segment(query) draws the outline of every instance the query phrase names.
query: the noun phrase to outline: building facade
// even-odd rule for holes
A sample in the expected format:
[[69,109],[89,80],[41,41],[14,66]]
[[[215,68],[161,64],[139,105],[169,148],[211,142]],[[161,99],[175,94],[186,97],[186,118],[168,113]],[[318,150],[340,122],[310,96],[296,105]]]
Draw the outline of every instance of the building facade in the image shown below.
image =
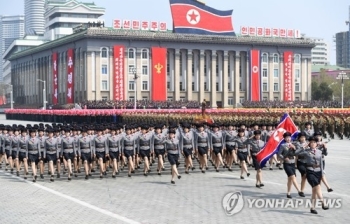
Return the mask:
[[315,65],[328,65],[330,60],[330,54],[329,47],[325,40],[321,38],[310,38],[315,41],[316,46],[312,49],[311,54],[312,52],[312,63]]
[[[311,100],[311,49],[315,46],[313,41],[309,39],[298,39],[251,37],[245,37],[180,34],[165,32],[135,31],[90,28],[82,31],[10,56],[15,103],[29,104],[42,102],[42,83],[37,82],[37,78],[46,81],[46,98],[52,105],[56,91],[59,105],[67,103],[67,96],[72,92],[68,92],[67,81],[74,86],[74,103],[89,100],[114,100],[114,72],[115,59],[113,50],[115,46],[125,46],[121,53],[123,60],[123,88],[118,89],[125,94],[125,100],[142,99],[151,99],[152,91],[158,87],[152,85],[153,70],[152,65],[153,56],[151,50],[154,46],[167,48],[166,63],[166,70],[167,100],[192,100],[201,101],[205,99],[210,102],[212,107],[231,107],[249,99],[250,89],[250,59],[247,52],[252,49],[258,49],[261,53],[260,77],[261,83],[261,100],[283,100],[284,88],[284,64],[283,51],[292,51],[293,100]],[[74,69],[73,77],[68,74],[72,65]],[[134,67],[139,78],[135,81]],[[70,50],[73,50],[73,57],[68,57]],[[53,68],[57,68],[56,80]],[[58,58],[53,63],[53,56]]]
[[44,33],[45,22],[44,18],[45,8],[44,10],[45,0],[24,0],[25,18],[25,33],[31,35],[43,35]]
[[73,28],[78,26],[82,24],[86,24],[101,21],[99,18],[105,14],[105,9],[97,6],[93,3],[87,3],[79,2],[75,0],[63,0],[59,1],[55,0],[54,1],[48,0],[45,5],[45,38],[49,40],[53,40],[69,35],[73,33]]
[[349,31],[344,32],[336,33],[336,65],[342,67],[346,68],[350,68],[350,51],[349,35]]
[[3,60],[3,55],[7,48],[11,45],[13,41],[24,36],[24,16],[22,15],[19,15],[15,16],[0,16],[0,69],[0,82],[4,81],[3,80],[3,72],[5,60]]

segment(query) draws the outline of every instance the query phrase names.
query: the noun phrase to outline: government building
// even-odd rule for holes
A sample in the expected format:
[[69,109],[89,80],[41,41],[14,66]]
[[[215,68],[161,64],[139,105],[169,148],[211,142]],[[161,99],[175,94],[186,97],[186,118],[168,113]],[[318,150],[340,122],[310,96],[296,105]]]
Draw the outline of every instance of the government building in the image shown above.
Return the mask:
[[[205,35],[201,34],[184,34],[169,32],[115,29],[102,27],[91,27],[78,29],[72,34],[11,55],[6,59],[11,61],[11,76],[14,101],[18,104],[42,104],[44,92],[48,104],[58,104],[77,103],[88,100],[132,100],[136,99],[159,100],[188,100],[201,101],[205,98],[213,108],[220,107],[231,108],[247,100],[259,101],[268,100],[297,100],[306,101],[311,100],[311,51],[315,44],[310,38],[299,38]],[[164,59],[160,53],[159,49],[165,49]]]

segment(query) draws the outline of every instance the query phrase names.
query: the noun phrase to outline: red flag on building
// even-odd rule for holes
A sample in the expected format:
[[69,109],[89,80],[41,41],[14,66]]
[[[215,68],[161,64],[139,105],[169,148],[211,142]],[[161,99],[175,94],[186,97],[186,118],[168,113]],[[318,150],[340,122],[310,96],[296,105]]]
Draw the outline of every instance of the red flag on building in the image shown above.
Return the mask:
[[152,47],[152,85],[151,90],[152,100],[155,101],[163,101],[167,100],[167,96],[166,73],[167,66],[166,61],[167,53],[167,49],[165,48],[156,47]]
[[261,99],[261,91],[260,64],[260,51],[258,50],[251,50],[250,53],[250,64],[251,64],[250,68],[251,78],[250,93],[251,101],[260,101]]
[[68,49],[67,56],[67,90],[66,94],[67,98],[67,104],[75,103],[74,102],[74,53],[73,49]]

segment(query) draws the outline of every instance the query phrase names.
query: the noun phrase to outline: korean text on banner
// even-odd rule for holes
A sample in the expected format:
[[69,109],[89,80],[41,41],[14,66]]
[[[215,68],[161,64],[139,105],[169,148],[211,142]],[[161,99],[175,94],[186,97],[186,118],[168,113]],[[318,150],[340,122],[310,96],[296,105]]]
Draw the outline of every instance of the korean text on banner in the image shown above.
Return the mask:
[[67,103],[69,104],[74,103],[74,50],[72,49],[68,49],[67,56],[67,93]]
[[114,60],[113,64],[114,68],[113,81],[113,99],[116,100],[124,100],[124,57],[125,47],[121,45],[118,45],[114,46]]
[[284,101],[292,101],[293,99],[293,75],[292,70],[293,72],[292,63],[292,56],[293,52],[289,51],[285,52],[284,53],[284,71],[283,75],[284,85]]
[[166,70],[167,66],[166,62],[167,54],[167,48],[152,47],[152,100],[155,101],[163,101],[167,100]]
[[58,60],[57,53],[58,52],[54,52],[52,55],[52,64],[53,78],[52,76],[53,84],[52,102],[53,106],[54,105],[58,104],[58,63],[57,58]]
[[250,54],[251,62],[251,66],[250,71],[251,69],[251,86],[250,84],[251,90],[251,101],[260,101],[261,99],[261,91],[260,72],[260,51],[258,50],[251,50]]

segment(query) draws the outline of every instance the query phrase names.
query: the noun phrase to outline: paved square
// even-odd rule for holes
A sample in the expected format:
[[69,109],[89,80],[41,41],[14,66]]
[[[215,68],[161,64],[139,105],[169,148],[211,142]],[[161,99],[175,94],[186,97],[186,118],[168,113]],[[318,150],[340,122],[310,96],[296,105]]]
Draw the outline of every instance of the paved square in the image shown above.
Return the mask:
[[[324,198],[342,199],[342,208],[324,211],[320,208],[317,209],[318,215],[310,214],[309,208],[302,207],[296,208],[252,209],[248,208],[247,199],[261,199],[266,198],[285,199],[287,178],[284,170],[263,170],[263,182],[266,186],[261,189],[255,188],[255,172],[250,168],[251,176],[243,180],[239,179],[239,169],[237,165],[232,173],[226,170],[218,173],[211,166],[209,171],[203,174],[197,169],[188,175],[184,173],[183,163],[181,159],[180,171],[182,178],[176,181],[176,185],[170,185],[170,178],[169,163],[166,163],[166,169],[161,176],[156,175],[156,168],[153,164],[151,176],[143,177],[142,168],[129,179],[124,171],[114,180],[109,172],[107,178],[100,180],[97,172],[86,182],[82,173],[68,183],[67,177],[63,175],[52,183],[48,182],[50,177],[46,175],[44,180],[39,179],[35,184],[12,175],[2,169],[0,171],[0,223],[106,223],[234,223],[284,223],[288,222],[299,223],[311,222],[326,223],[347,223],[350,219],[347,212],[350,208],[350,182],[349,167],[350,157],[348,149],[349,140],[333,140],[328,144],[329,154],[326,158],[326,176],[334,192],[328,193],[324,185],[322,186]],[[226,216],[222,204],[222,200],[226,193],[241,191],[245,199],[245,207],[241,212],[232,216]],[[311,188],[308,184],[305,193],[307,198],[311,198]],[[301,199],[294,190],[292,200]],[[8,121],[0,120],[5,124],[11,124],[15,121]],[[32,122],[24,121],[15,123],[27,124]],[[300,176],[297,172],[298,181],[300,184]]]

